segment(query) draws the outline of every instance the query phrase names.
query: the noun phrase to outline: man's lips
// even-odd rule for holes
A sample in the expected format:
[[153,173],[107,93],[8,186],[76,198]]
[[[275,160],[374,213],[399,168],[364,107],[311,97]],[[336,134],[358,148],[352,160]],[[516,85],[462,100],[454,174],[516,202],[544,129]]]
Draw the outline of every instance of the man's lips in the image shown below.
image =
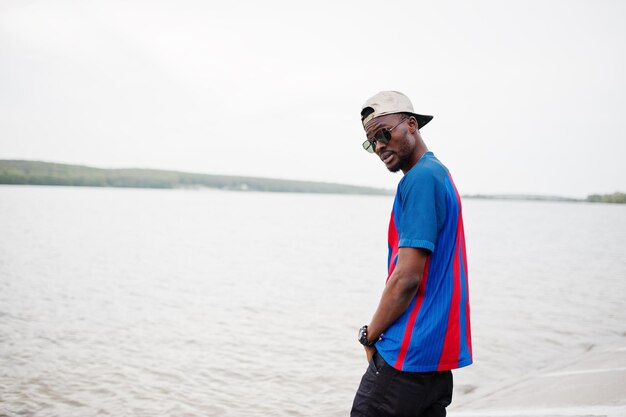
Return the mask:
[[380,158],[386,165],[390,162],[394,155],[393,152],[389,151],[384,151],[380,156]]

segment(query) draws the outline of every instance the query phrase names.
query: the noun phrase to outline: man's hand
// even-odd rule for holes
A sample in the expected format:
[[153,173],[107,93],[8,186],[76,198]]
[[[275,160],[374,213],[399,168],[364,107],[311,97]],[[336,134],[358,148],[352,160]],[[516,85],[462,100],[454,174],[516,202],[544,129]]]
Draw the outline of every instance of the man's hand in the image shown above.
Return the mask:
[[364,346],[367,359],[368,364],[369,363],[373,355],[376,352],[376,348],[374,346],[368,347],[369,346]]

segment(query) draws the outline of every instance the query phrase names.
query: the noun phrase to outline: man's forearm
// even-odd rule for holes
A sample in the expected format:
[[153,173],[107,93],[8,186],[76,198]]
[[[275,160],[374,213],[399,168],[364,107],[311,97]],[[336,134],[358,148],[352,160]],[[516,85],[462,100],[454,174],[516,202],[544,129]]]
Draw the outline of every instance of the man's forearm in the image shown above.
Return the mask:
[[405,312],[414,296],[417,292],[422,278],[422,274],[414,272],[404,272],[396,270],[387,282],[376,311],[368,327],[368,339],[371,341],[375,340],[401,315]]

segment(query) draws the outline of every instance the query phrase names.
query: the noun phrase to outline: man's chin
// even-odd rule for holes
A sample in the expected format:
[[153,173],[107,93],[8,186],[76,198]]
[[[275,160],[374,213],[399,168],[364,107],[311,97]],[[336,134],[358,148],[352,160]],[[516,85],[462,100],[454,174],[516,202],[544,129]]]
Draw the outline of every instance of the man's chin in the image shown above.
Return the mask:
[[394,163],[390,165],[386,165],[387,168],[390,172],[395,173],[401,170],[408,162],[408,158],[404,157],[400,157],[396,158],[393,159],[396,159]]
[[393,173],[398,172],[401,168],[402,164],[402,160],[398,160],[394,163],[389,165],[386,165],[386,167],[389,171]]

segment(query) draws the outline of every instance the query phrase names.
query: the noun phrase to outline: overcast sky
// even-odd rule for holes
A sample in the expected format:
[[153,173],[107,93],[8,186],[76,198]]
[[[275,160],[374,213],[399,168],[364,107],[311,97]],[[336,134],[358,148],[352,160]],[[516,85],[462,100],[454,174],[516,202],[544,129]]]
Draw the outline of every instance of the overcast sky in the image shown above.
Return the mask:
[[359,116],[362,103],[380,90],[399,90],[410,96],[417,112],[434,115],[433,121],[421,131],[428,146],[449,168],[461,193],[526,193],[577,196],[626,190],[626,1],[386,1],[153,1],[107,1],[0,0],[0,159],[29,159],[107,167],[163,168],[195,172],[313,180],[394,188],[402,174],[389,174],[380,160],[360,148],[364,137]]

